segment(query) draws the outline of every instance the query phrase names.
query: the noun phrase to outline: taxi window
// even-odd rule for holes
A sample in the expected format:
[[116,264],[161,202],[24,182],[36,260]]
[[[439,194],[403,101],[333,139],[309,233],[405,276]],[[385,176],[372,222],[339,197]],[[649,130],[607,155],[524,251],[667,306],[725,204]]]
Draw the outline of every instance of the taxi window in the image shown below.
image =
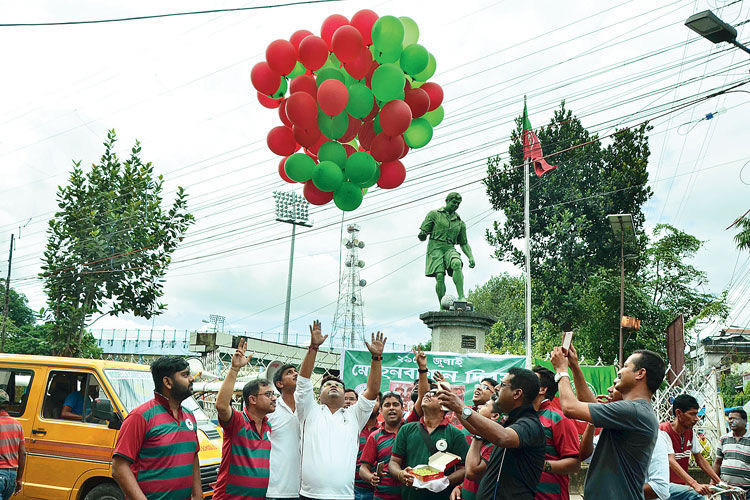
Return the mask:
[[7,368],[0,368],[0,389],[4,390],[8,395],[10,399],[10,403],[7,410],[10,416],[20,416],[24,414],[34,372],[30,370]]
[[95,375],[78,372],[52,371],[49,376],[42,412],[44,418],[65,420],[73,422],[82,422],[104,425],[107,423],[93,418],[91,410],[94,401],[101,394],[101,386]]

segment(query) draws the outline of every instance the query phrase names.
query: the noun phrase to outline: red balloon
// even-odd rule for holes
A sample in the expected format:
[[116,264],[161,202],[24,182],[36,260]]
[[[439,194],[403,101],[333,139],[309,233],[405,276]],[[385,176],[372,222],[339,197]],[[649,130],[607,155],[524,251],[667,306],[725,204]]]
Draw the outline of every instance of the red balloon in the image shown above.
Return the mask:
[[374,124],[372,120],[362,122],[362,124],[358,136],[359,142],[362,147],[369,151],[371,149],[372,143],[375,137]]
[[404,81],[405,81],[404,86],[404,93],[406,93],[410,90],[412,89],[411,84],[408,78],[405,78]]
[[348,102],[348,89],[344,83],[334,78],[323,81],[318,89],[318,96],[317,100],[321,110],[329,116],[337,116],[343,112]]
[[304,183],[303,194],[308,202],[313,205],[324,205],[332,201],[334,193],[332,192],[326,192],[319,190],[313,183],[311,179]]
[[331,43],[332,51],[340,61],[344,63],[352,61],[357,58],[360,52],[363,48],[362,41],[362,35],[355,27],[348,25],[341,26],[334,32]]
[[380,168],[380,176],[377,182],[378,186],[384,189],[392,189],[401,185],[405,179],[406,175],[406,171],[404,165],[398,160],[381,163]]
[[339,142],[344,143],[348,142],[355,138],[358,134],[362,125],[362,121],[349,115],[349,124],[347,130],[343,136],[339,140]]
[[284,164],[288,157],[283,157],[279,163],[278,172],[281,178],[285,181],[289,183],[295,183],[297,182],[288,177],[286,173],[285,174]]
[[300,145],[306,148],[314,147],[318,142],[321,136],[321,132],[317,124],[307,126],[299,126],[295,125],[292,127],[294,138]]
[[409,146],[405,143],[404,145],[404,149],[400,157],[399,156],[399,160],[404,158],[408,153],[410,150]]
[[409,128],[412,118],[412,114],[411,109],[407,103],[402,100],[394,99],[384,105],[380,112],[379,121],[384,133],[390,136],[394,136],[402,134]]
[[322,67],[328,57],[328,47],[323,39],[314,35],[310,35],[303,39],[299,46],[299,60],[309,70],[314,71]]
[[371,88],[371,82],[372,76],[374,72],[379,66],[380,65],[376,62],[378,61],[373,60],[369,69],[365,76],[366,80],[366,85]]
[[441,105],[444,96],[442,87],[436,83],[432,82],[428,82],[423,84],[420,88],[427,93],[430,99],[430,106],[428,111],[432,111]]
[[377,115],[380,110],[380,109],[377,104],[377,102],[373,102],[373,107],[371,111],[363,120],[364,121],[370,120],[374,120],[375,116],[377,116]]
[[360,31],[362,36],[364,45],[372,45],[372,27],[379,17],[374,11],[367,9],[362,9],[354,14],[351,19],[351,24]]
[[293,124],[305,127],[317,124],[318,107],[314,98],[305,92],[295,92],[287,99],[286,106],[286,115]]
[[290,95],[299,92],[305,92],[312,96],[315,99],[317,99],[317,85],[315,80],[312,76],[305,74],[299,75],[292,79],[289,86]]
[[365,47],[361,47],[359,53],[355,59],[349,62],[344,63],[344,68],[350,76],[358,80],[365,78],[370,71],[373,62],[372,55],[369,49]]
[[342,26],[349,24],[349,20],[342,15],[334,14],[325,19],[322,24],[321,31],[321,36],[327,45],[328,49],[330,50],[332,46],[332,38],[337,29]]
[[348,158],[350,156],[357,151],[352,145],[348,144],[343,144],[345,150]]
[[331,140],[321,133],[320,137],[316,143],[312,146],[307,148],[308,151],[314,155],[316,160],[319,149],[323,143],[327,142]]
[[412,112],[412,117],[417,118],[422,116],[429,110],[430,104],[430,96],[421,88],[415,88],[406,91],[404,100],[409,106]]
[[402,153],[405,142],[401,135],[393,136],[389,136],[383,132],[377,134],[372,142],[371,153],[374,159],[380,162],[389,162],[398,160]]
[[251,82],[258,92],[267,95],[271,95],[277,91],[281,83],[281,75],[271,69],[267,62],[263,61],[256,64],[251,71]]
[[261,105],[267,108],[272,109],[280,107],[281,102],[283,99],[281,98],[275,99],[268,96],[257,91],[257,99]]
[[282,122],[285,126],[292,127],[293,125],[289,119],[286,113],[286,107],[287,99],[281,99],[281,102],[278,108],[279,117]]
[[299,46],[302,40],[308,36],[313,35],[313,33],[307,30],[298,30],[290,36],[290,41],[297,51],[299,48]]
[[311,152],[306,148],[304,148],[304,153],[308,156],[312,158],[317,164],[318,161],[318,156]]
[[280,156],[288,156],[294,153],[299,147],[295,140],[293,132],[289,127],[282,126],[277,126],[270,130],[267,136],[267,145],[272,152]]
[[292,72],[297,61],[297,51],[293,44],[285,40],[275,40],[269,44],[266,50],[266,60],[273,71],[282,75],[286,75]]

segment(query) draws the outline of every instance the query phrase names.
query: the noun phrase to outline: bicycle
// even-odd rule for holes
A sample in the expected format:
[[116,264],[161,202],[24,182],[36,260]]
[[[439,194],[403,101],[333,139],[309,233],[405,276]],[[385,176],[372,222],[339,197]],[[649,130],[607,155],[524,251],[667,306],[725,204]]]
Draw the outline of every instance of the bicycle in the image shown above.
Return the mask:
[[746,491],[742,488],[731,486],[723,482],[716,485],[710,486],[711,491],[714,492],[709,498],[709,500],[746,500]]

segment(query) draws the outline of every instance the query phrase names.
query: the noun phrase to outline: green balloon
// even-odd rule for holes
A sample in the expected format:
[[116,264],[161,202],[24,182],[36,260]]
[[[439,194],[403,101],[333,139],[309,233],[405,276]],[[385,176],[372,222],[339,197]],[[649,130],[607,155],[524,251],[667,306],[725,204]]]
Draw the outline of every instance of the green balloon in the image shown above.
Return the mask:
[[350,75],[345,70],[344,75],[345,81],[345,85],[348,87],[357,83],[366,83],[366,79],[365,78],[358,80],[353,77]]
[[348,87],[349,95],[349,99],[345,110],[352,116],[359,119],[362,119],[368,115],[372,109],[374,101],[374,98],[371,90],[365,85],[361,83],[356,83]]
[[343,73],[338,69],[331,67],[325,67],[317,71],[317,76],[316,81],[318,88],[323,81],[330,79],[336,79],[345,84],[345,79]]
[[342,64],[335,54],[332,51],[324,64],[324,67],[328,66],[336,68],[341,68]]
[[402,49],[400,45],[396,47],[388,50],[382,51],[376,48],[373,49],[373,56],[376,61],[380,64],[389,63],[396,63],[402,55]]
[[379,120],[380,114],[380,112],[378,112],[374,119],[373,124],[373,128],[376,134],[380,134],[382,131],[382,127]]
[[432,125],[424,118],[417,118],[412,120],[411,124],[404,134],[404,140],[409,147],[414,149],[423,147],[431,140],[433,133]]
[[339,165],[331,161],[321,161],[314,169],[312,175],[313,184],[322,191],[329,192],[336,190],[344,181],[344,175]]
[[387,63],[379,66],[373,73],[371,81],[371,87],[374,95],[379,101],[387,102],[393,99],[403,98],[404,93],[405,77],[403,72],[400,67],[394,64]]
[[426,69],[429,62],[429,53],[424,47],[418,44],[413,44],[404,48],[400,61],[400,66],[407,75],[415,75],[420,73]]
[[[341,168],[343,168],[347,158],[346,150],[342,144],[336,141],[328,141],[321,145],[318,152],[318,158],[321,163],[326,161],[335,163]],[[313,175],[313,180],[314,182],[315,177]],[[332,189],[326,191],[332,191]]]
[[276,98],[280,98],[284,96],[287,90],[288,86],[288,84],[286,78],[282,77],[281,80],[280,85],[276,92],[269,97]]
[[403,16],[398,18],[402,23],[404,27],[403,47],[405,47],[409,45],[417,42],[419,37],[419,28],[414,20],[405,16]]
[[363,198],[362,189],[354,184],[347,182],[343,182],[334,192],[334,204],[340,209],[344,211],[353,211],[361,205]]
[[391,52],[402,47],[404,36],[404,26],[399,18],[392,16],[381,16],[374,24],[371,32],[374,45],[379,52]]
[[312,178],[313,171],[315,167],[315,161],[309,156],[303,153],[294,153],[287,158],[284,165],[284,169],[288,177],[297,182],[305,182]]
[[375,173],[377,169],[377,164],[374,158],[369,153],[360,151],[354,153],[346,159],[344,170],[346,176],[353,184],[362,184],[369,181]]
[[291,73],[287,74],[287,78],[292,79],[295,77],[305,73],[306,69],[302,63],[298,61],[297,61],[294,68]]
[[420,82],[424,82],[428,80],[433,76],[436,70],[436,61],[433,55],[429,52],[429,61],[425,69],[421,72],[417,74],[413,75],[414,79]]
[[435,127],[441,123],[444,117],[444,110],[442,106],[440,106],[434,110],[426,113],[422,116],[434,127]]
[[363,195],[367,193],[367,188],[371,187],[376,184],[380,176],[380,167],[376,165],[376,169],[374,174],[373,175],[369,180],[364,183],[362,183],[358,184],[358,186],[364,189]]
[[318,117],[318,126],[325,137],[336,140],[343,136],[346,132],[349,124],[348,114],[345,111],[338,115],[333,117],[326,116],[326,114],[319,110]]

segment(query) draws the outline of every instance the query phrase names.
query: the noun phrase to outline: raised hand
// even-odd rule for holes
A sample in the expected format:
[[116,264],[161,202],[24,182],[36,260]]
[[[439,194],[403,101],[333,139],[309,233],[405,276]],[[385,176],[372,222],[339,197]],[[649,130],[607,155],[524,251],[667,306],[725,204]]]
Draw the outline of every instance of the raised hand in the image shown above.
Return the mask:
[[555,347],[551,353],[551,363],[557,372],[567,372],[569,363],[568,359],[562,347],[558,346],[559,347]]
[[371,333],[371,342],[369,343],[365,340],[365,344],[372,356],[382,356],[385,347],[385,343],[387,339],[382,332]]
[[464,401],[457,394],[452,391],[443,389],[441,388],[438,392],[438,398],[442,406],[446,407],[451,410],[459,414],[461,413],[464,407]]
[[247,342],[245,338],[241,339],[237,348],[231,359],[231,367],[237,371],[247,365],[252,357],[252,353],[245,355]]
[[418,369],[422,370],[427,369],[427,360],[425,352],[422,349],[421,345],[413,348],[413,353],[415,357],[416,364],[418,365]]
[[445,381],[445,378],[443,374],[439,371],[435,371],[434,373],[433,371],[433,377],[434,381],[438,384]]
[[569,349],[567,351],[567,355],[568,361],[570,366],[578,366],[579,362],[578,358],[577,351],[573,345],[571,344]]
[[322,335],[321,324],[319,320],[314,320],[313,324],[309,326],[310,330],[311,340],[311,347],[316,348],[323,344],[328,337],[328,335]]

